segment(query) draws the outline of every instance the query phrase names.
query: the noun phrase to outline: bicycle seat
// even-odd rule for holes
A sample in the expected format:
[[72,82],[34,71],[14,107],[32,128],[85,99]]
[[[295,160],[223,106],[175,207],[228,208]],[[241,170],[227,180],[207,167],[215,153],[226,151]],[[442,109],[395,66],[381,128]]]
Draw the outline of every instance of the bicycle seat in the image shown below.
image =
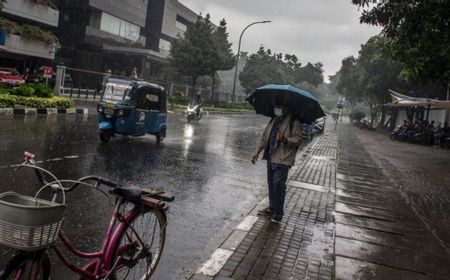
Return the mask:
[[112,193],[123,198],[125,200],[134,203],[139,203],[141,198],[142,192],[141,188],[135,187],[117,187],[113,189],[112,188],[111,193]]

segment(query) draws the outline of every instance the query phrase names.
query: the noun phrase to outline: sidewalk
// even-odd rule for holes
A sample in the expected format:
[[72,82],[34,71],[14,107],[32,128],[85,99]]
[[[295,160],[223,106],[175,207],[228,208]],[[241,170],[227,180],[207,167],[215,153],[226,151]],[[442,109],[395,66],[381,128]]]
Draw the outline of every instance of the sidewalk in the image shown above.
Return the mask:
[[357,137],[357,129],[347,123],[340,123],[338,128],[339,142],[335,131],[329,131],[303,152],[298,154],[297,164],[292,170],[287,185],[285,216],[281,225],[275,225],[263,217],[257,216],[257,210],[267,206],[267,197],[259,203],[190,279],[196,280],[227,279],[301,279],[318,280],[333,279],[414,280],[449,279],[450,271],[450,257],[446,249],[420,219],[408,204],[406,199],[384,174],[382,169],[374,162]]
[[333,257],[334,234],[335,230],[333,213],[334,209],[334,200],[337,147],[336,134],[328,133],[319,139],[305,151],[298,154],[297,165],[292,169],[286,194],[285,213],[282,225],[275,225],[266,218],[257,216],[256,211],[268,205],[267,197],[259,204],[253,210],[233,232],[221,246],[191,279],[328,279],[332,279],[334,262]]

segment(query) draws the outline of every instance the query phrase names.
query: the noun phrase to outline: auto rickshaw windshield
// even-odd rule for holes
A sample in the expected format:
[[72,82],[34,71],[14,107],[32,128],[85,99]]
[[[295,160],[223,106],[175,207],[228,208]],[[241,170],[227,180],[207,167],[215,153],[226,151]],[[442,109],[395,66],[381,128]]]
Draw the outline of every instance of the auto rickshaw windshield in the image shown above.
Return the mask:
[[130,85],[117,83],[107,83],[105,87],[105,88],[103,96],[104,99],[108,99],[116,101],[120,101],[124,99],[124,97],[129,96],[129,94],[132,88]]

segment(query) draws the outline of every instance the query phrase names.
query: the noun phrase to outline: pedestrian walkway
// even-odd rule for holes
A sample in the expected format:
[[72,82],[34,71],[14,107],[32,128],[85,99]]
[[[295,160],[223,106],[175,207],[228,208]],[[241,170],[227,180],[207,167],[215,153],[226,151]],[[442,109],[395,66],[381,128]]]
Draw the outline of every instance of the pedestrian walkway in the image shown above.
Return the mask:
[[376,280],[438,280],[449,279],[450,271],[450,257],[446,249],[420,219],[399,191],[390,181],[381,168],[374,162],[357,137],[358,129],[347,123],[338,126],[338,138],[335,131],[329,131],[303,152],[299,153],[296,165],[291,172],[286,195],[285,216],[281,225],[272,224],[268,219],[257,215],[257,210],[268,206],[267,198],[254,208],[214,253],[208,261],[203,264],[191,278],[195,280],[226,279],[277,279],[284,280],[293,279],[324,280],[328,279],[347,280],[353,279]]
[[198,273],[192,279],[320,279],[332,279],[334,262],[333,257],[334,233],[334,200],[337,147],[336,134],[329,133],[319,139],[303,153],[299,153],[297,164],[294,168],[287,183],[285,214],[281,225],[275,225],[266,218],[257,216],[257,210],[267,206],[267,198],[257,206],[253,210],[205,264],[199,269]]
[[450,258],[444,247],[438,241],[433,234],[418,217],[399,191],[384,174],[382,169],[374,162],[357,137],[358,130],[349,124],[344,124],[339,127],[339,156],[337,174],[335,217],[336,221],[336,239],[335,244],[336,266],[336,279],[396,279],[414,280],[431,279],[449,279],[450,271]]

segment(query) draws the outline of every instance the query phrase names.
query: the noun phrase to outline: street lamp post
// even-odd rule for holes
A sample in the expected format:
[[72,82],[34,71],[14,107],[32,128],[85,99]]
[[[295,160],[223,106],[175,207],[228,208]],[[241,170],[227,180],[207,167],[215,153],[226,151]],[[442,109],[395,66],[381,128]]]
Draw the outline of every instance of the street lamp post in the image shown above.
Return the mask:
[[256,24],[270,23],[272,21],[267,20],[266,21],[262,21],[254,22],[250,24],[244,28],[240,35],[238,46],[238,47],[235,70],[233,83],[232,98],[232,102],[234,102],[235,96],[236,84],[238,68],[238,65],[240,54],[241,43],[244,32],[250,27]]

